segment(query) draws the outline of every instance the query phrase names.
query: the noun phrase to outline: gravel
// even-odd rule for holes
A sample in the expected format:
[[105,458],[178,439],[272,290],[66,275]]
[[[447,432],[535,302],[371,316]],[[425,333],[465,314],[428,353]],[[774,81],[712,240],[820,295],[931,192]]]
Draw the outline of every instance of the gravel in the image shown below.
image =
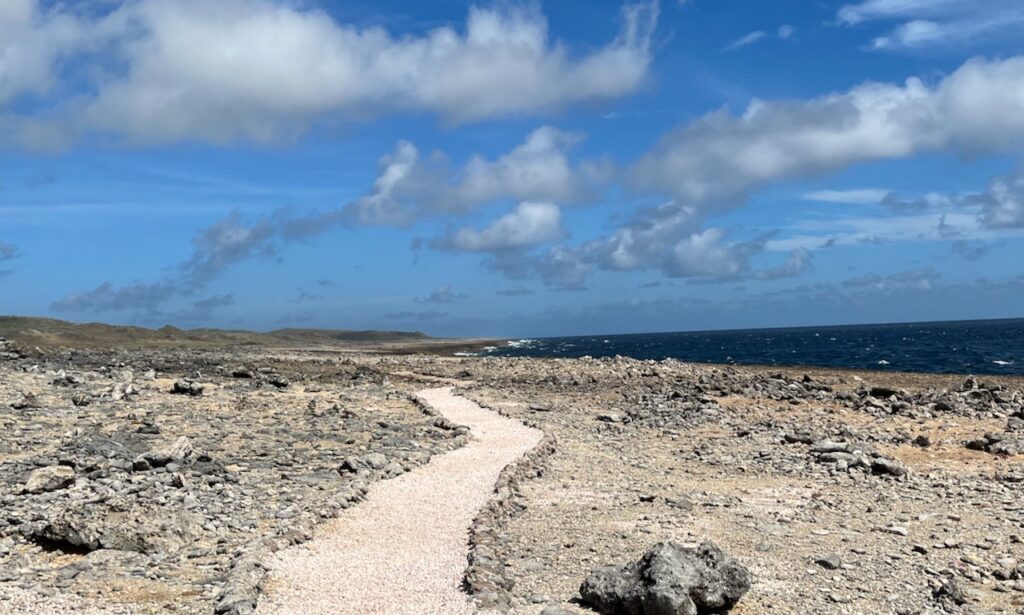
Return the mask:
[[365,502],[319,528],[311,542],[279,552],[269,563],[271,571],[257,613],[352,614],[386,613],[390,615],[469,614],[477,610],[460,587],[468,555],[468,530],[478,510],[488,502],[500,471],[539,443],[544,434],[452,394],[452,387],[423,390],[418,394],[446,418],[471,429],[471,442],[457,450],[432,458],[429,463],[399,477],[373,485]]

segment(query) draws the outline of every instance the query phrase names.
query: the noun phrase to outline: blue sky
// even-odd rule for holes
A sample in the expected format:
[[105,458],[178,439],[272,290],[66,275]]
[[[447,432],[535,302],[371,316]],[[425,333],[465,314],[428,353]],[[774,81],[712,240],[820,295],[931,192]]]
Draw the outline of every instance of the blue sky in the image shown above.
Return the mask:
[[7,0],[0,7],[0,312],[118,323],[270,329],[287,326],[421,330],[440,335],[523,336],[1020,316],[1024,298],[1024,35],[1024,9],[1017,0],[710,1],[527,3],[276,1],[272,0],[75,2]]

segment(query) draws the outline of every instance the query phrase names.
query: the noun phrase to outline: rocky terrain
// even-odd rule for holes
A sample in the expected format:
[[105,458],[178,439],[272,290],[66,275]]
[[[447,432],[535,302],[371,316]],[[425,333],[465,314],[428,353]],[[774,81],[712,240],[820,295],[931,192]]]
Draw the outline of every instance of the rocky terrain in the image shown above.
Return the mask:
[[516,481],[507,514],[489,517],[478,551],[514,613],[590,613],[580,593],[581,583],[595,570],[636,560],[656,543],[670,541],[695,547],[708,538],[748,568],[754,582],[731,613],[1019,613],[1024,603],[1024,462],[1012,444],[1018,437],[1024,398],[1020,380],[889,374],[717,367],[623,359],[482,359],[459,361],[420,357],[407,359],[418,371],[471,380],[461,391],[482,404],[542,428],[558,442],[541,469]]
[[28,606],[26,593],[37,596],[73,595],[89,603],[127,605],[132,613],[236,613],[251,607],[264,572],[260,563],[274,550],[307,539],[314,524],[358,502],[371,481],[399,474],[463,443],[465,430],[428,413],[384,374],[344,359],[327,360],[298,356],[184,351],[138,352],[64,351],[28,358],[10,342],[0,342],[0,607],[0,612],[48,612],[57,607]]
[[[621,359],[531,359],[390,355],[278,349],[35,350],[0,341],[0,612],[24,612],[26,604],[104,605],[132,613],[244,613],[256,599],[270,553],[309,537],[312,526],[358,503],[371,481],[394,476],[464,443],[466,431],[429,413],[411,394],[428,382],[457,383],[460,394],[546,432],[540,447],[501,475],[492,500],[472,526],[466,585],[482,605],[518,614],[592,613],[602,600],[633,600],[640,566],[651,559],[654,545],[674,545],[665,562],[721,550],[730,571],[742,565],[744,592],[725,593],[733,613],[1019,613],[1024,605],[1024,383],[1021,379],[724,367]],[[613,598],[601,587],[619,587],[624,598]]]

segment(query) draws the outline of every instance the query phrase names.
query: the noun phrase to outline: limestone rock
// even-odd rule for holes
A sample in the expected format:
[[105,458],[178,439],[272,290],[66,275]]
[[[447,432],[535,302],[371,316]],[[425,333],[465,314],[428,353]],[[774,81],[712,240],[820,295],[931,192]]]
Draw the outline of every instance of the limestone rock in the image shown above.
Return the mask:
[[73,483],[75,479],[75,474],[73,469],[67,466],[61,465],[55,465],[46,467],[40,468],[32,472],[25,484],[25,491],[29,493],[40,493],[62,489],[67,486]]

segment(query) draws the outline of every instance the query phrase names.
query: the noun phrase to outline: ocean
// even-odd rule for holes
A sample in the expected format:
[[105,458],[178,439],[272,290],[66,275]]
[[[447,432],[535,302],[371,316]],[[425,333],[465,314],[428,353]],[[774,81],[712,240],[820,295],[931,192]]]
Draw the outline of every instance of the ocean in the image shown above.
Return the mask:
[[808,366],[936,373],[1024,375],[1024,319],[991,320],[711,331],[544,338],[513,340],[502,346],[488,348],[476,354],[482,356],[535,357],[606,357],[619,355],[642,359],[677,359],[689,362],[756,365]]

